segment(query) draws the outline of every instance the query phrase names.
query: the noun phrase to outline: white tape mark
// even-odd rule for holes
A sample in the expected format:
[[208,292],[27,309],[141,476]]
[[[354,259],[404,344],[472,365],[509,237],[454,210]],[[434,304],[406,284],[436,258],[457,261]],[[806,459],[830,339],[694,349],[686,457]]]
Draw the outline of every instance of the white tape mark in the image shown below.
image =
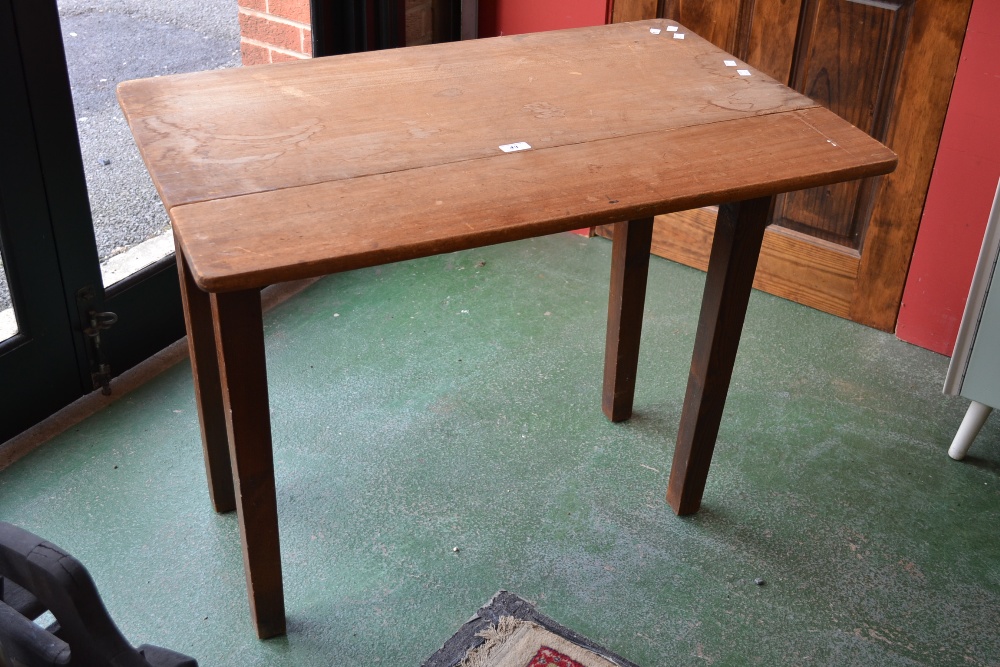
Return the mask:
[[504,152],[509,153],[519,151],[528,150],[532,148],[528,143],[524,142],[517,142],[512,144],[502,145],[498,147]]
[[832,146],[836,147],[839,145],[833,141],[829,139],[826,141],[832,145]]
[[736,70],[740,76],[751,76],[751,72],[749,70],[743,69]]
[[678,30],[678,26],[674,26],[672,25],[667,27],[667,31],[670,32],[677,32]]
[[657,28],[650,28],[650,32],[655,35],[657,35],[661,33],[661,29]]
[[686,37],[684,33],[674,33],[673,38],[676,39],[682,40]]
[[728,67],[736,67],[738,63],[734,60],[724,60],[724,65]]

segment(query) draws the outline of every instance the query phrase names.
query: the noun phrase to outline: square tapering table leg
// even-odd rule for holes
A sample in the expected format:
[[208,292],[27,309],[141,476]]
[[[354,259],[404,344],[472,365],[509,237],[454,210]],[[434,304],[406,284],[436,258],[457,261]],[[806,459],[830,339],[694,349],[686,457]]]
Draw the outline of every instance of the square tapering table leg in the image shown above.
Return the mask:
[[194,385],[195,398],[199,417],[208,485],[211,501],[216,512],[228,512],[235,509],[235,502],[228,441],[214,334],[210,297],[195,284],[181,248],[176,247],[176,255]]
[[602,401],[603,412],[613,422],[624,421],[631,416],[633,403],[652,235],[653,217],[616,223],[613,234],[612,259]]
[[271,432],[260,294],[256,289],[238,292],[210,294],[228,438],[251,615],[258,637],[267,638],[286,633]]
[[768,221],[773,198],[765,197],[721,206],[719,211],[709,263],[689,378],[667,492],[667,501],[678,515],[691,514],[699,509],[728,391],[765,228]]

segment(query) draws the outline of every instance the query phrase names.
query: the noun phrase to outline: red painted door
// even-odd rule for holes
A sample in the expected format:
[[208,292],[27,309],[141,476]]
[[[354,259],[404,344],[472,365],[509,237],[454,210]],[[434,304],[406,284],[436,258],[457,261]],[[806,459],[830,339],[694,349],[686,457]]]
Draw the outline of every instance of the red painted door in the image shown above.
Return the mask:
[[967,31],[946,121],[922,218],[895,334],[903,340],[949,356],[953,350],[1000,173],[1000,134],[995,129],[1000,107],[1000,4],[993,0],[975,0]]
[[479,37],[516,34],[606,24],[609,0],[480,0],[479,7],[480,16]]

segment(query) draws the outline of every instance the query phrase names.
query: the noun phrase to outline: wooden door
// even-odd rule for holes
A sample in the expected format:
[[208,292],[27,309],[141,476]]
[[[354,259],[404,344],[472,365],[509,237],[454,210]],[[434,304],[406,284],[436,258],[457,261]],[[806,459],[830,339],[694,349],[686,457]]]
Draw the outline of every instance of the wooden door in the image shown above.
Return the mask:
[[[615,0],[613,22],[663,17],[675,20],[758,69],[818,101],[887,145],[899,155],[899,168],[889,176],[793,193],[778,199],[765,238],[755,280],[756,288],[883,330],[893,331],[972,2],[971,0]],[[702,269],[706,268],[716,213],[707,209],[658,217],[654,228],[653,253]]]

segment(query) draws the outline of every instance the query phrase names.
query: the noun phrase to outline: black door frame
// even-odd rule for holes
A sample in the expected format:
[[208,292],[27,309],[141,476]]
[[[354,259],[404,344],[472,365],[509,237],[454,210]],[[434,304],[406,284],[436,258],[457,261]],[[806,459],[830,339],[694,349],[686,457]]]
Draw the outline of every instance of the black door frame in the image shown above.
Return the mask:
[[[319,57],[405,46],[405,2],[401,0],[310,0],[312,51],[313,57]],[[439,0],[434,9],[442,14],[434,19],[435,41],[453,41],[476,38],[478,33],[478,0]]]
[[[0,109],[4,129],[4,164],[0,172],[0,238],[19,332],[0,344],[0,372],[6,381],[0,384],[0,443],[41,420],[100,385],[94,374],[104,362],[112,376],[122,373],[183,336],[183,318],[173,257],[166,258],[105,290],[102,283],[56,0],[0,0],[0,79],[6,100]],[[92,313],[116,312],[119,322],[96,338],[86,332],[92,329]]]
[[57,248],[52,230],[53,225],[36,134],[12,2],[0,0],[0,90],[4,91],[5,103],[0,106],[0,127],[4,128],[0,142],[0,242],[19,333],[0,343],[0,359],[3,379],[0,396],[3,418],[0,422],[0,441],[5,439],[50,414],[82,393],[71,323],[66,305]]

